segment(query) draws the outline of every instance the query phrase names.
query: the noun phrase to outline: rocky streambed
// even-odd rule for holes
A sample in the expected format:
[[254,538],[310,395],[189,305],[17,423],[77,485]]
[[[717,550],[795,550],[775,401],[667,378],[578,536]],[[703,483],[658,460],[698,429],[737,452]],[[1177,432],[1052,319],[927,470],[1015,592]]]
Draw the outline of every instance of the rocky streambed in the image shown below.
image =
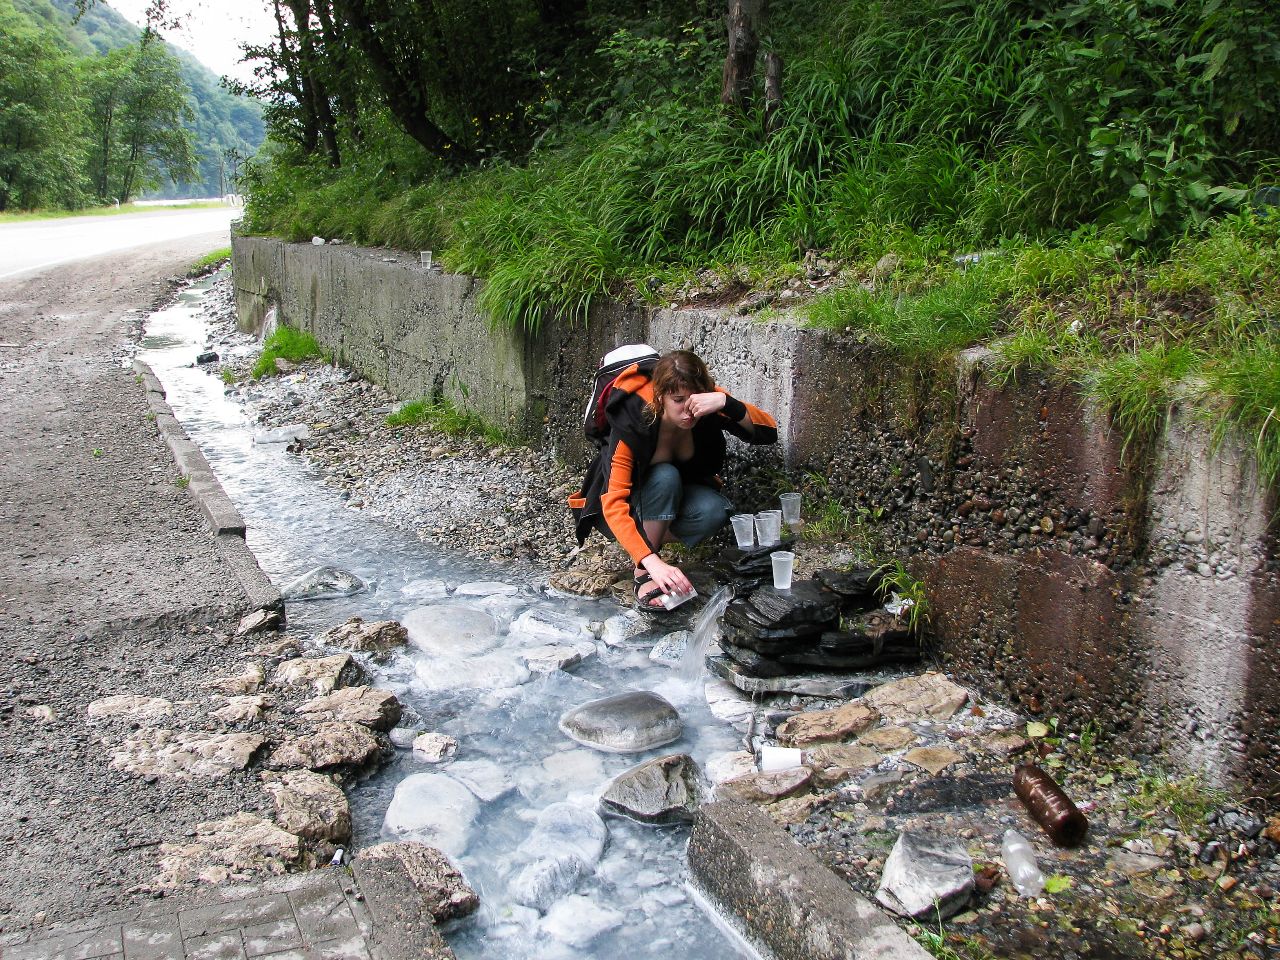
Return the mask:
[[[1193,781],[1171,779],[1126,753],[1123,744],[1098,742],[1090,729],[1059,729],[1050,717],[1024,717],[939,674],[914,669],[896,679],[882,674],[840,695],[794,692],[746,693],[723,679],[706,684],[710,711],[745,748],[715,752],[703,771],[719,792],[759,805],[856,889],[876,897],[892,852],[903,834],[942,844],[968,865],[968,881],[947,895],[948,917],[929,910],[910,923],[922,940],[971,956],[1275,957],[1277,953],[1280,822],[1265,804],[1212,791]],[[205,299],[215,330],[210,346],[223,356],[232,396],[247,404],[262,431],[299,428],[289,450],[320,473],[347,505],[438,546],[548,579],[555,588],[606,596],[630,586],[626,559],[599,543],[577,553],[563,502],[578,478],[543,453],[493,447],[474,438],[450,436],[425,425],[390,427],[385,421],[398,399],[342,369],[312,362],[255,383],[244,379],[254,348],[233,332],[229,286],[223,282]],[[1090,820],[1089,834],[1078,848],[1056,848],[1027,814],[1011,787],[1014,767],[1032,759],[1057,778]],[[999,842],[1009,826],[1030,838],[1049,882],[1038,897],[1019,897],[1005,874]],[[839,545],[801,543],[799,578],[842,557]],[[762,748],[777,746],[801,751],[802,765],[762,773],[756,768]],[[665,644],[660,634],[637,632],[623,643],[631,656]]]

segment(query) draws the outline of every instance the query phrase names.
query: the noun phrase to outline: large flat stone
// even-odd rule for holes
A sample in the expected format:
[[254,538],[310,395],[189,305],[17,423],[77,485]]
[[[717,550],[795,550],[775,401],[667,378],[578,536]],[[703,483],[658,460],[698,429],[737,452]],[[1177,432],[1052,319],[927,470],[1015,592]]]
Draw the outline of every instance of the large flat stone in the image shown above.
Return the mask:
[[777,730],[777,740],[784,746],[801,747],[824,743],[840,742],[850,740],[872,728],[878,723],[880,716],[874,707],[862,701],[854,701],[831,710],[804,712],[788,719]]
[[192,777],[220,777],[246,768],[266,740],[261,735],[249,733],[208,734],[166,730],[142,730],[126,741],[112,756],[110,767],[137,775],[185,778]]

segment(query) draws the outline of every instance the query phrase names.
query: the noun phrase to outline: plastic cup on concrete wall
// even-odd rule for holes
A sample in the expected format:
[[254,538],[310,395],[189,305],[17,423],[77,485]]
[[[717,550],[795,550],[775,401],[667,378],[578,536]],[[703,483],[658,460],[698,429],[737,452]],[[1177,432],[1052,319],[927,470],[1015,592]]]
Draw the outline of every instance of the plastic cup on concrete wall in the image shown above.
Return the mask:
[[750,514],[739,514],[731,517],[731,522],[738,548],[746,550],[755,546],[754,516]]

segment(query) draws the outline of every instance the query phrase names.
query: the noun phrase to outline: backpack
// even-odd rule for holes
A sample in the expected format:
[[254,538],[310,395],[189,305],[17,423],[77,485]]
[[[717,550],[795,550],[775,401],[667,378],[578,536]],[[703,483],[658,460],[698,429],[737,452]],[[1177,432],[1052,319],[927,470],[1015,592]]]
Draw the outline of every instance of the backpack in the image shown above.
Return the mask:
[[603,448],[608,439],[609,427],[606,415],[606,408],[615,380],[620,373],[637,362],[641,372],[649,375],[660,356],[658,352],[646,344],[632,344],[615,348],[603,357],[595,374],[592,389],[584,416],[584,435],[598,448]]

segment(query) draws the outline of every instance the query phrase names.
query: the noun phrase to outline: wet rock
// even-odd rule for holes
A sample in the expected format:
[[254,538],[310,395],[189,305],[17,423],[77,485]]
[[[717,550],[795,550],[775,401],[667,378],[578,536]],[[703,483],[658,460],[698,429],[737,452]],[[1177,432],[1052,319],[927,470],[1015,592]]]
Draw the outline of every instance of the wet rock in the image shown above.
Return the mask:
[[344,722],[325,722],[313,733],[287,740],[272,752],[270,762],[273,767],[289,769],[303,768],[315,770],[341,766],[361,767],[378,756],[380,748],[376,739],[369,729],[359,724]]
[[748,650],[725,648],[732,655],[707,657],[707,665],[714,673],[745,693],[753,695],[787,693],[803,696],[828,697],[859,696],[868,685],[854,677],[838,674],[818,674],[803,672],[785,664],[767,665],[766,659],[755,656]]
[[293,602],[330,599],[351,596],[367,589],[367,585],[361,578],[350,572],[331,566],[322,566],[309,571],[290,582],[280,591],[284,600]]
[[441,604],[433,606],[417,608],[403,616],[402,623],[413,646],[428,653],[454,657],[466,657],[477,656],[491,651],[498,643],[497,624],[492,615],[476,609],[456,604]]
[[417,736],[411,740],[412,751],[415,759],[429,763],[439,763],[451,758],[456,754],[459,745],[457,740],[450,736],[436,732],[428,732]]
[[706,800],[707,784],[697,763],[688,754],[676,754],[648,760],[618,775],[606,788],[601,797],[601,804],[608,810],[643,822],[661,824],[692,820],[698,809]]
[[968,690],[952,682],[940,673],[930,672],[919,676],[912,676],[884,684],[872,690],[863,698],[889,722],[900,723],[923,719],[943,720],[950,719],[968,702]]
[[211,712],[210,716],[224,723],[232,723],[251,722],[261,719],[266,708],[273,702],[271,698],[263,694],[228,697],[226,705],[219,709]]
[[279,609],[259,609],[248,614],[239,621],[235,633],[236,638],[252,636],[281,630],[284,626],[284,612]]
[[649,631],[652,625],[651,618],[632,608],[609,618],[604,623],[601,637],[608,646],[620,646]]
[[520,651],[520,656],[532,672],[544,674],[567,669],[577,665],[595,654],[596,650],[594,642],[581,641],[574,644],[546,644],[525,649]]
[[415,673],[421,685],[430,690],[447,690],[455,693],[464,690],[490,690],[514,687],[527,682],[531,675],[530,669],[522,662],[518,662],[504,652],[469,658],[461,658],[442,656],[422,660],[415,665]]
[[855,701],[831,710],[807,712],[799,714],[786,721],[778,728],[777,739],[783,746],[802,747],[815,744],[845,741],[854,738],[875,726],[880,720],[880,714],[867,703]]
[[407,598],[430,601],[445,599],[448,595],[448,588],[446,583],[439,579],[419,579],[405,585],[401,592]]
[[621,575],[615,570],[588,570],[570,569],[555,573],[549,579],[549,585],[555,589],[568,594],[596,597],[608,594]]
[[436,923],[443,923],[449,920],[469,915],[479,907],[480,899],[462,875],[443,853],[425,844],[414,842],[391,842],[378,844],[360,851],[358,858],[368,860],[393,858],[402,864]]
[[857,745],[837,744],[824,744],[817,746],[806,754],[806,763],[818,776],[821,783],[832,785],[841,782],[856,774],[876,766],[882,757],[876,751],[864,746],[860,740]]
[[1120,849],[1114,851],[1108,859],[1107,864],[1107,869],[1130,877],[1134,877],[1153,872],[1166,866],[1166,862],[1160,857],[1149,854]]
[[277,640],[261,643],[251,651],[251,655],[264,657],[272,660],[293,658],[300,654],[301,648],[296,637],[285,637]]
[[704,684],[704,693],[710,712],[718,719],[740,730],[745,730],[752,724],[755,711],[753,702],[746,698],[736,688],[722,680],[713,680]]
[[454,595],[464,597],[512,596],[519,592],[519,587],[514,584],[496,581],[474,581],[458,585],[454,591]]
[[902,758],[907,762],[922,769],[935,776],[952,765],[962,761],[964,757],[944,747],[918,747],[907,752]]
[[559,898],[572,891],[580,879],[594,871],[601,858],[609,832],[604,822],[595,811],[577,804],[562,801],[548,806],[540,812],[533,829],[516,851],[515,860],[523,865],[510,884],[511,895],[516,901],[543,912]]
[[346,844],[351,838],[351,819],[349,805],[343,790],[330,777],[308,771],[296,770],[284,773],[264,772],[262,776],[264,788],[275,804],[277,822],[285,829],[307,840],[326,841],[340,845]]
[[756,760],[753,753],[744,751],[738,751],[715,754],[708,758],[705,769],[706,775],[712,784],[717,784],[756,771]]
[[217,362],[220,358],[216,351],[205,351],[198,354],[195,361],[197,365],[203,365]]
[[89,704],[86,711],[89,719],[116,718],[124,718],[139,722],[146,722],[159,719],[172,713],[173,705],[171,701],[157,697],[125,695],[115,695],[95,700]]
[[195,829],[196,837],[188,844],[160,844],[159,874],[152,881],[152,889],[167,890],[195,880],[217,886],[232,880],[249,880],[260,875],[280,875],[303,864],[303,847],[301,838],[261,818],[245,812],[224,819],[199,823]]
[[396,839],[418,841],[438,848],[453,857],[461,856],[468,844],[473,823],[479,812],[479,803],[471,791],[457,781],[442,773],[422,773],[409,776],[398,784],[384,818],[383,833]]
[[[262,445],[275,444],[290,444],[296,441],[309,439],[313,433],[307,424],[291,424],[271,429],[256,431],[253,436],[253,443]],[[279,371],[281,362],[291,367],[283,358],[276,358],[276,366]],[[290,595],[285,594],[285,599],[293,599]],[[321,570],[327,570],[333,568],[317,568]]]
[[656,642],[650,651],[649,656],[650,661],[672,667],[680,667],[690,638],[689,630],[680,630],[668,634]]
[[392,620],[365,622],[361,617],[352,617],[345,623],[329,630],[317,637],[317,642],[325,646],[352,651],[382,655],[408,644],[408,632],[399,622]]
[[559,722],[560,730],[575,741],[606,752],[628,753],[649,750],[678,739],[683,731],[683,725],[675,708],[658,694],[646,691],[633,691],[619,694],[586,703],[563,714]]
[[812,782],[813,772],[805,767],[795,767],[782,770],[750,773],[726,781],[716,786],[716,797],[729,798],[743,802],[759,804],[770,803],[805,792]]
[[919,834],[903,832],[899,837],[885,864],[876,899],[888,909],[904,917],[944,919],[959,911],[969,903],[974,887],[973,865],[970,856],[960,844]]
[[396,696],[388,691],[363,686],[341,688],[334,692],[308,701],[298,706],[295,711],[306,719],[317,722],[340,721],[360,724],[381,731],[390,730],[398,723],[402,713],[402,707]]
[[977,744],[980,749],[997,756],[1011,757],[1023,752],[1029,748],[1031,743],[1027,738],[1012,732],[1006,731],[996,733],[979,738]]
[[247,733],[205,734],[160,729],[139,731],[133,738],[127,739],[113,755],[110,764],[111,768],[145,777],[220,777],[246,768],[266,740],[260,735]]
[[465,760],[452,762],[447,769],[448,775],[462,784],[484,803],[492,802],[511,792],[515,788],[514,780],[497,764],[488,760]]
[[542,931],[553,939],[577,948],[585,948],[600,935],[622,925],[625,918],[621,912],[600,905],[589,897],[574,895],[560,900],[550,908],[542,924]]
[[871,730],[858,738],[858,744],[883,752],[890,752],[905,748],[915,742],[917,735],[908,728],[897,726]]
[[204,684],[205,688],[229,695],[242,695],[252,693],[260,689],[265,681],[265,674],[261,665],[257,663],[249,663],[242,673],[212,679]]
[[552,608],[535,607],[526,611],[514,620],[511,625],[511,635],[530,641],[538,641],[547,643],[573,644],[579,642],[594,642],[595,636],[586,620]]
[[869,801],[877,801],[905,779],[905,774],[901,769],[873,775],[865,779],[860,786],[863,797]]
[[882,572],[880,568],[862,567],[845,571],[830,569],[818,571],[813,578],[823,587],[836,594],[843,600],[869,603],[877,602],[877,593],[882,583]]
[[351,685],[363,679],[363,672],[348,654],[337,654],[326,657],[310,658],[304,657],[286,661],[280,664],[274,673],[273,682],[280,686],[290,687],[310,685],[317,694],[327,695],[339,687]]
[[777,802],[765,805],[762,809],[773,820],[783,826],[794,825],[804,823],[819,805],[829,799],[831,795],[821,794],[806,794],[787,798]]

